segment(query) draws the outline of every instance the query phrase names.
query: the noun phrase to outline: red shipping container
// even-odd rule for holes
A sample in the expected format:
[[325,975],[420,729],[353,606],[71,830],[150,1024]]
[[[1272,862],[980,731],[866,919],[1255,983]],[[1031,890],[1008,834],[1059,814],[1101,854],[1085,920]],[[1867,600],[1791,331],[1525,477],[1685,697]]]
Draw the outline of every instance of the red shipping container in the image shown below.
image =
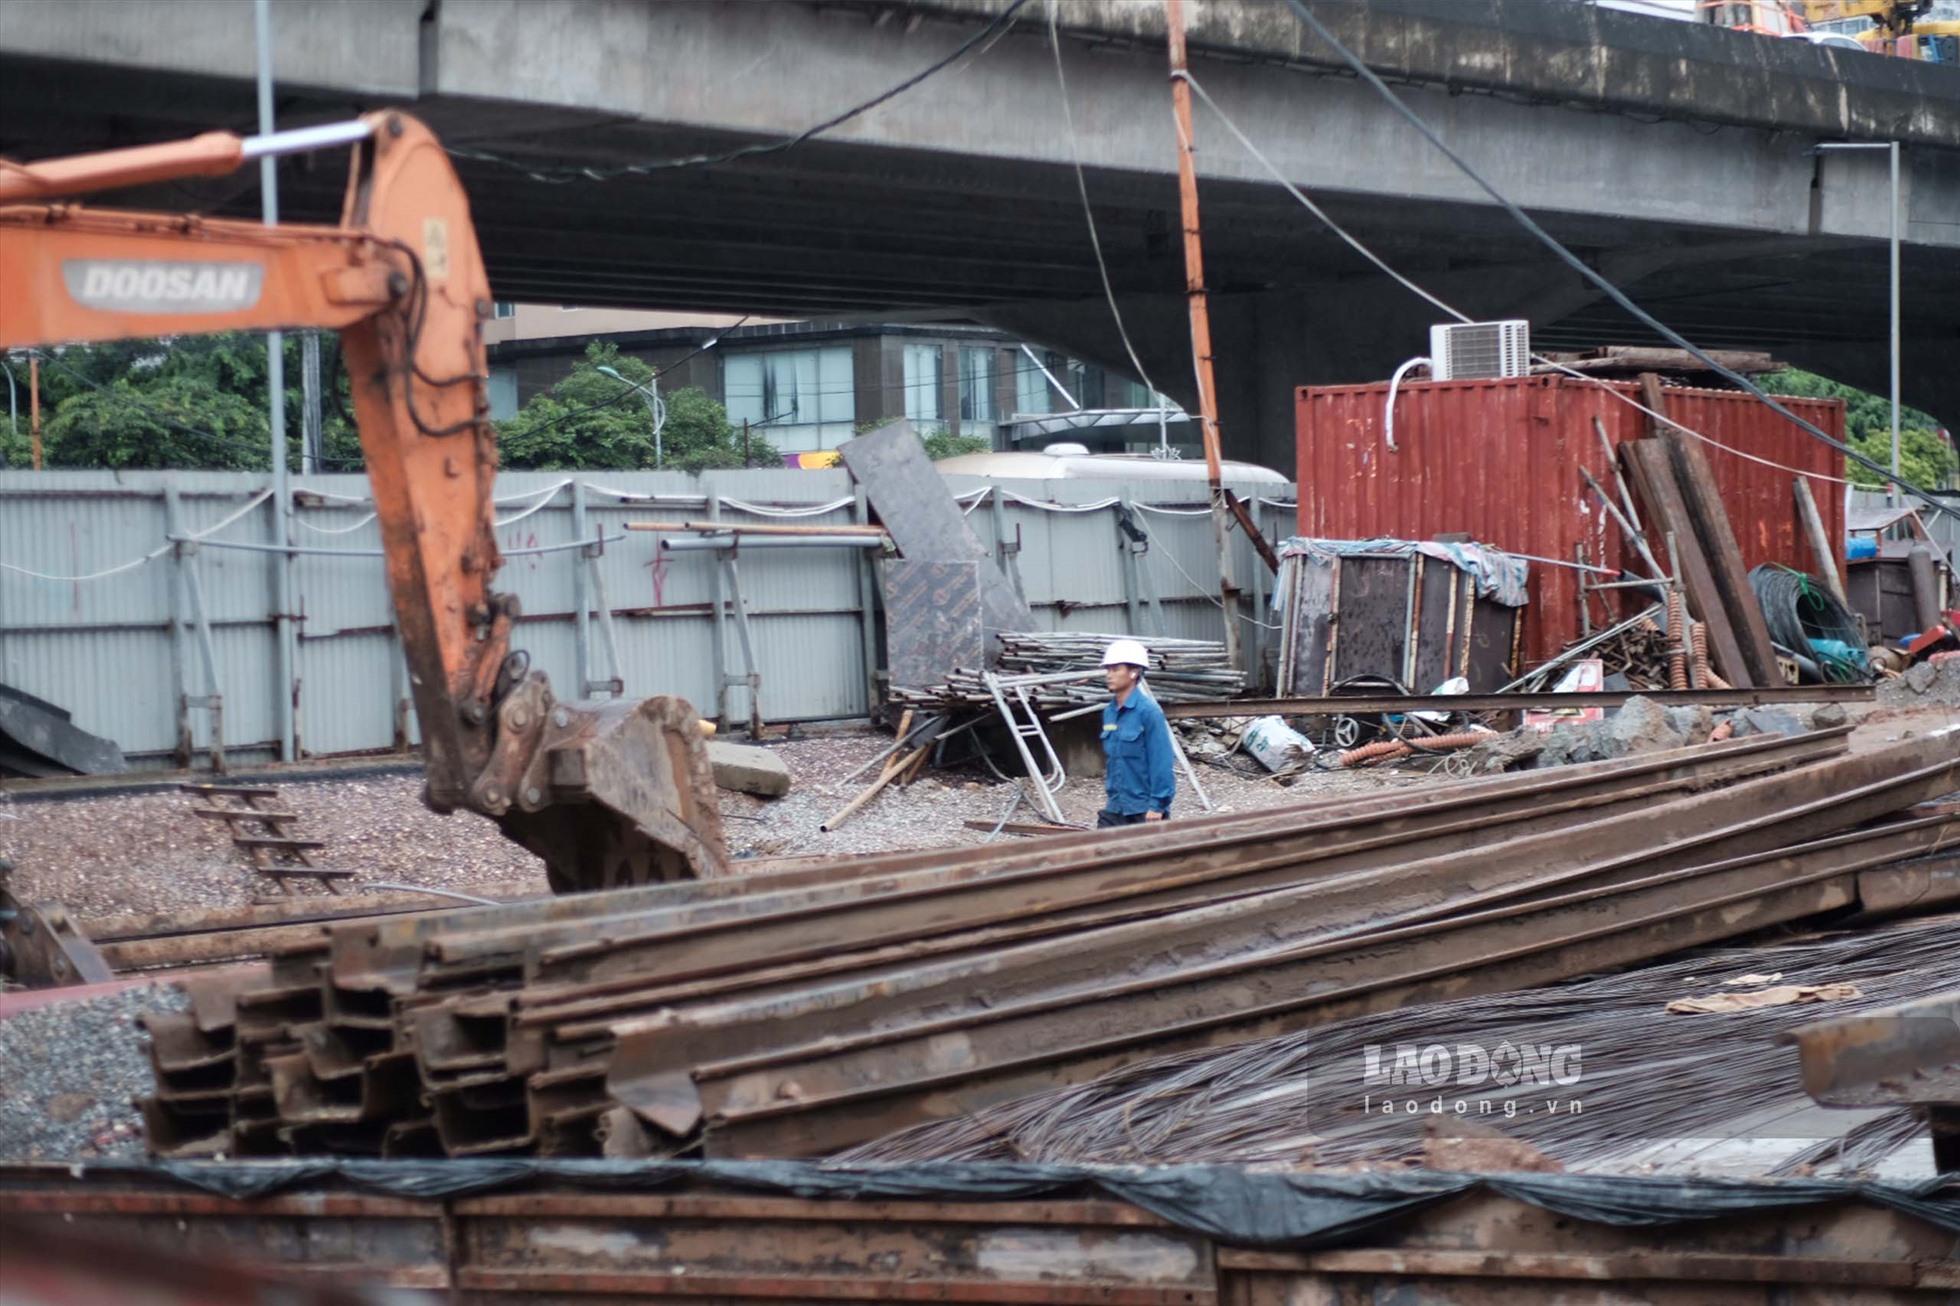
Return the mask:
[[[1382,536],[1421,540],[1456,531],[1496,548],[1570,562],[1582,543],[1594,565],[1622,566],[1623,533],[1599,507],[1578,471],[1583,467],[1613,494],[1612,471],[1593,428],[1596,417],[1614,444],[1648,435],[1647,415],[1606,393],[1607,386],[1636,401],[1639,387],[1552,375],[1512,379],[1409,383],[1398,387],[1392,451],[1385,436],[1386,384],[1300,388],[1297,398],[1298,533],[1314,538],[1363,539]],[[1843,456],[1742,392],[1668,387],[1663,392],[1667,417],[1730,448],[1702,444],[1747,567],[1773,562],[1816,573],[1794,496],[1794,469],[1834,479],[1811,485],[1833,551],[1843,551]],[[1581,636],[1577,570],[1533,562],[1522,648],[1527,664],[1542,661]],[[1841,441],[1844,429],[1843,401],[1782,398],[1783,405]],[[1645,573],[1628,545],[1625,554],[1635,573]],[[1664,540],[1649,540],[1665,565]],[[1605,614],[1595,599],[1594,623]]]

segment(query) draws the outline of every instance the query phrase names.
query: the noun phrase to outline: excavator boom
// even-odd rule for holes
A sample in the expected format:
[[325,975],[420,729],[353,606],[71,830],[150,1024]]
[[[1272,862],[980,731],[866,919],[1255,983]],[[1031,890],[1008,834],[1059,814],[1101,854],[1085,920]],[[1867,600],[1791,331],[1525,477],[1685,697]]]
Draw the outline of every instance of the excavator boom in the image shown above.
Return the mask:
[[[434,134],[409,115],[382,111],[356,121],[249,139],[216,132],[185,141],[26,165],[0,160],[0,348],[224,331],[330,327],[339,330],[423,742],[429,806],[480,811],[544,859],[559,891],[719,874],[726,863],[720,820],[698,718],[684,701],[561,703],[523,653],[509,649],[517,602],[490,587],[502,560],[494,534],[495,430],[488,418],[483,321],[491,314],[490,291],[463,188]],[[79,206],[65,201],[75,195],[180,177],[225,174],[260,156],[345,145],[353,154],[340,224],[281,226]]]

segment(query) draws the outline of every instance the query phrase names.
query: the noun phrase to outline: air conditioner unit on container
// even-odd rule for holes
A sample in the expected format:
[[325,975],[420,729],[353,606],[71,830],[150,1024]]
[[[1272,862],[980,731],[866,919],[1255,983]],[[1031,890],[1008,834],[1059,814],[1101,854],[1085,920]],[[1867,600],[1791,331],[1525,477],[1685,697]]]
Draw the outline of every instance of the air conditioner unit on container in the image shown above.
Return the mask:
[[1431,379],[1442,381],[1525,376],[1530,368],[1529,329],[1527,320],[1437,325],[1430,328]]

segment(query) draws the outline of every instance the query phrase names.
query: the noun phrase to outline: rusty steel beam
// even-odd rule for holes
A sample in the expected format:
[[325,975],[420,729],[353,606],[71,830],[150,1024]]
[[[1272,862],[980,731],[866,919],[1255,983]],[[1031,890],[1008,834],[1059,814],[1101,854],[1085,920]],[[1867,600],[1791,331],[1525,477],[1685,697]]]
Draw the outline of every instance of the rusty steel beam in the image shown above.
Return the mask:
[[1804,1091],[1821,1104],[1834,1107],[1905,1106],[1960,1107],[1960,990],[1887,1009],[1817,1021],[1790,1031],[1783,1039],[1798,1046]]
[[1204,719],[1225,717],[1405,714],[1416,712],[1475,713],[1546,709],[1617,708],[1638,697],[1666,706],[1704,706],[1712,709],[1826,703],[1851,704],[1875,701],[1875,688],[1870,685],[1800,685],[1733,689],[1596,691],[1581,694],[1548,692],[1447,695],[1365,694],[1232,700],[1162,705],[1167,719]]

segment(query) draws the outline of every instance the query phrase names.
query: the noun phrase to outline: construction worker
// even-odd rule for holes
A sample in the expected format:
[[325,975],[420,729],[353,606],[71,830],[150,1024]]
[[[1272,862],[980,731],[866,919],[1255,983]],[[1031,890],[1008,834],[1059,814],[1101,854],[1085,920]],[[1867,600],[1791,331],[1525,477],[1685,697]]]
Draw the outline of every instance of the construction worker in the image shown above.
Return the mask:
[[1108,646],[1101,663],[1112,698],[1103,711],[1102,738],[1105,755],[1106,807],[1098,814],[1097,829],[1168,819],[1175,790],[1173,748],[1166,716],[1142,684],[1149,660],[1145,646],[1133,639],[1117,639]]

